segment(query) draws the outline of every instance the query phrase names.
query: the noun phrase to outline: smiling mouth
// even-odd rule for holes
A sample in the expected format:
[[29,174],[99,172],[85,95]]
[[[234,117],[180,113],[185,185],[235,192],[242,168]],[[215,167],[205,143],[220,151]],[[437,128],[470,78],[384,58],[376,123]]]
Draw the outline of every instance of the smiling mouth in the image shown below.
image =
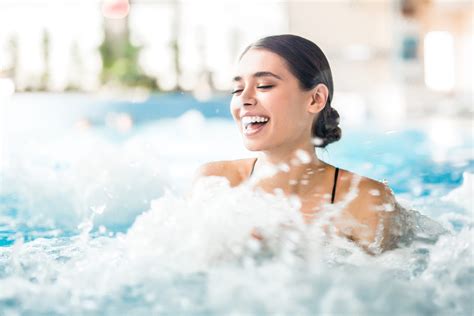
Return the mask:
[[245,124],[243,129],[243,133],[247,136],[253,135],[259,132],[267,125],[268,121],[264,122],[260,122],[250,123]]
[[268,121],[264,122],[262,122],[248,123],[244,125],[244,130],[253,129],[255,129],[264,125],[268,123]]
[[250,124],[265,123],[269,121],[269,118],[265,116],[245,116],[241,118],[241,122],[244,127],[245,130]]

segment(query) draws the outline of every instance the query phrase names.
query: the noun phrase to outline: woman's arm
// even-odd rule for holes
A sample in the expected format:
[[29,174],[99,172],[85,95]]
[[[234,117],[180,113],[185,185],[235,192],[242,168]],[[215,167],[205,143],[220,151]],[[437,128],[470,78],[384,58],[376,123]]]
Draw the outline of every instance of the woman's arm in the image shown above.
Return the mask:
[[377,181],[365,177],[359,184],[357,197],[348,205],[345,213],[352,219],[347,225],[344,230],[344,234],[359,245],[370,254],[379,254],[384,251],[396,248],[397,244],[397,240],[392,232],[395,218],[399,212],[399,207],[390,188],[386,185]]

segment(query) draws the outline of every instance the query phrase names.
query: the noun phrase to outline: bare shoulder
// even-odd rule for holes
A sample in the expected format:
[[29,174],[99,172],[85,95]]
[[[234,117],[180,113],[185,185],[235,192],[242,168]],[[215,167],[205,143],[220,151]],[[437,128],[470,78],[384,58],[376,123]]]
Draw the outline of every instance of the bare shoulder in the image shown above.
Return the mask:
[[337,191],[339,191],[338,197],[336,201],[347,200],[349,209],[355,215],[359,214],[362,215],[368,212],[382,210],[381,207],[373,207],[377,205],[387,205],[395,202],[393,192],[388,185],[382,182],[366,177],[357,174],[346,170],[341,170],[337,187]]
[[341,173],[341,195],[338,202],[347,202],[344,210],[347,217],[355,221],[357,225],[351,225],[351,229],[347,230],[349,237],[358,242],[367,249],[370,245],[377,245],[382,251],[392,248],[389,234],[392,216],[397,212],[398,208],[393,192],[388,185],[382,182],[344,170]]
[[217,176],[224,176],[229,168],[229,161],[214,161],[212,162],[208,162],[200,166],[196,171],[196,177]]
[[236,186],[240,184],[244,180],[245,180],[251,168],[254,158],[250,158],[248,159],[230,160],[209,162],[202,165],[198,168],[195,174],[194,178],[194,182],[199,178],[212,176],[225,177],[229,182],[231,186]]

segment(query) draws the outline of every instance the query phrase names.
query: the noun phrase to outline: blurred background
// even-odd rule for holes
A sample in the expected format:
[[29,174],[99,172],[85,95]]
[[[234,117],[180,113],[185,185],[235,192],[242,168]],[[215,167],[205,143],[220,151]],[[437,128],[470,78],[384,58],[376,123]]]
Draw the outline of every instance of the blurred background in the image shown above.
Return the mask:
[[226,97],[231,88],[230,82],[233,66],[239,53],[251,42],[266,35],[288,33],[301,35],[315,41],[327,55],[334,73],[337,104],[341,104],[340,111],[352,113],[348,119],[362,119],[368,116],[402,120],[408,117],[436,114],[465,116],[472,115],[473,81],[473,3],[469,0],[286,0],[200,0],[0,0],[0,92],[3,104],[7,97],[34,95],[37,102],[56,103],[52,98],[43,102],[44,96],[61,95],[61,103],[87,95],[81,104],[93,102],[88,96],[126,100],[145,104],[153,94],[165,92],[183,92],[199,101],[208,101],[217,96]]
[[[8,215],[7,228],[16,223],[55,227],[50,221],[69,221],[61,227],[68,227],[96,215],[109,226],[128,227],[136,215],[148,209],[151,200],[160,196],[168,187],[183,192],[189,188],[194,170],[205,161],[242,158],[256,155],[245,150],[229,112],[233,68],[241,51],[251,42],[268,35],[292,33],[312,39],[326,53],[332,68],[335,85],[334,106],[341,115],[342,139],[318,154],[325,161],[379,180],[386,177],[397,194],[404,194],[424,207],[429,207],[423,200],[412,197],[440,196],[463,182],[463,173],[474,170],[473,136],[473,2],[468,0],[194,0],[0,0],[0,215]],[[108,210],[99,216],[96,211],[104,209]]]

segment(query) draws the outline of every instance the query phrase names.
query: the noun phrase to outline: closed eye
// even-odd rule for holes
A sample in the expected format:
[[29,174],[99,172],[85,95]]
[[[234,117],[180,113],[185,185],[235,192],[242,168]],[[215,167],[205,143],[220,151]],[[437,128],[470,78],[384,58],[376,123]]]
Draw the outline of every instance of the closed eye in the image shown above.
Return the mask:
[[[269,89],[275,86],[273,85],[267,85],[263,86],[259,86],[256,88],[263,89]],[[235,94],[240,92],[244,90],[242,89],[238,89],[233,91],[232,90],[231,94]]]

